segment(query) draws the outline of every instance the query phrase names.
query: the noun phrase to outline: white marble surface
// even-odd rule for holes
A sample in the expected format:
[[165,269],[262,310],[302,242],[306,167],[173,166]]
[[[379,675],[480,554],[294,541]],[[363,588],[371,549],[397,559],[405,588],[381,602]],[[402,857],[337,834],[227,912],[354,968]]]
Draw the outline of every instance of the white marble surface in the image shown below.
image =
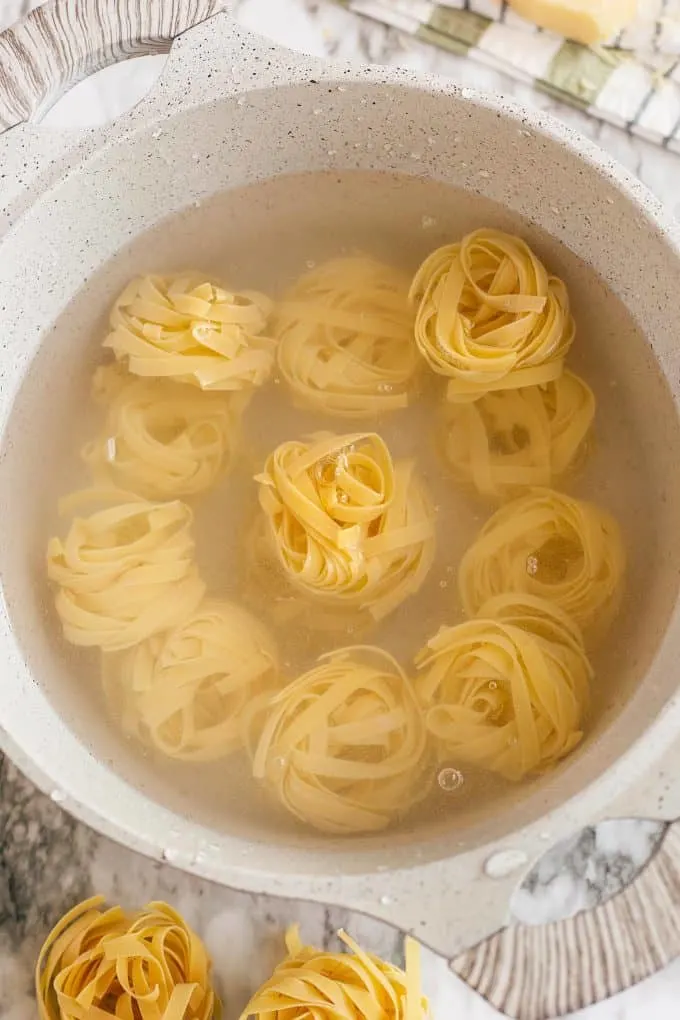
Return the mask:
[[[164,897],[183,911],[204,936],[214,956],[229,1020],[236,1015],[249,990],[269,972],[280,951],[280,933],[285,922],[300,920],[306,939],[326,942],[341,923],[370,948],[388,955],[398,954],[399,936],[377,922],[314,906],[285,903],[219,889],[128,852],[77,824],[25,782],[7,762],[0,764],[0,1016],[6,1020],[28,1020],[36,1015],[31,993],[31,965],[37,945],[51,923],[74,901],[95,890],[131,904]],[[316,54],[345,59],[406,66],[452,76],[466,85],[508,93],[555,113],[594,139],[632,170],[680,216],[680,158],[590,119],[472,62],[437,50],[355,16],[325,0],[241,0],[234,5],[241,23],[283,44]],[[547,854],[512,902],[517,919],[539,924],[590,906],[619,889],[645,861],[659,838],[659,828],[651,823],[613,823],[576,834],[572,842]],[[96,84],[83,84],[49,117],[53,125],[92,122],[104,113],[111,115],[148,88],[158,68],[158,59],[107,74]],[[643,1011],[654,1020],[676,1020],[680,998],[680,963],[637,988],[579,1014],[585,1020],[636,1020]],[[449,973],[444,962],[425,953],[424,980],[433,1003],[435,1020],[491,1020],[498,1015]],[[10,22],[23,9],[20,0],[0,0],[0,28]]]

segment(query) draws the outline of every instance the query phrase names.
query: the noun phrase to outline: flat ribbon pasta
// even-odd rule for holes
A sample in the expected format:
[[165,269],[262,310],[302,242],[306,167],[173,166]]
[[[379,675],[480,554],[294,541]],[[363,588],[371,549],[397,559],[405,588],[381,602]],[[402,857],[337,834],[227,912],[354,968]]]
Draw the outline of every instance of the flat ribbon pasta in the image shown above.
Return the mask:
[[277,673],[277,657],[274,643],[261,623],[234,603],[206,600],[173,629],[152,637],[119,656],[105,658],[104,685],[114,714],[121,719],[124,731],[169,757],[191,761],[210,761],[225,757],[243,746],[245,719],[255,701],[275,684]]
[[114,504],[87,517],[74,519],[64,540],[54,537],[48,542],[47,557],[48,578],[59,586],[55,602],[66,640],[76,645],[112,651],[128,648],[154,634],[177,624],[199,604],[205,589],[194,561],[194,542],[191,535],[192,511],[182,502],[151,503],[126,492],[105,492],[95,491],[69,497],[61,506],[87,499]]
[[[96,399],[107,404],[106,422],[101,436],[83,446],[82,455],[97,484],[112,484],[151,499],[163,499],[196,494],[210,488],[227,469],[232,458],[237,426],[236,415],[228,397],[221,393],[200,393],[189,387],[166,380],[148,380],[129,375],[121,381],[114,365],[97,369],[93,387]],[[112,369],[115,379],[107,379]]]
[[427,791],[425,730],[411,683],[390,654],[368,645],[334,651],[319,658],[317,666],[286,686],[269,701],[253,753],[253,776],[266,781],[283,805],[298,818],[322,832],[348,834],[381,830],[405,811]]
[[150,276],[135,278],[114,303],[110,317],[111,331],[104,342],[134,375],[172,379],[208,390],[249,390],[266,382],[274,364],[274,341],[263,334],[273,303],[257,291],[230,292],[194,273],[172,277]]
[[433,370],[449,379],[447,397],[453,403],[474,401],[489,391],[545,384],[560,377],[564,360],[576,334],[566,287],[560,279],[550,275],[528,245],[518,237],[488,228],[475,231],[457,243],[437,249],[422,263],[411,285],[410,297],[416,309],[415,338],[421,353]]
[[363,417],[407,406],[409,386],[418,366],[418,355],[413,336],[413,314],[408,299],[409,279],[399,271],[367,256],[334,259],[303,275],[276,310],[277,364],[297,403],[320,412],[348,418]]
[[277,554],[289,580],[309,594],[341,607],[368,611],[378,620],[420,587],[432,563],[434,552],[434,527],[432,511],[410,462],[393,463],[384,441],[374,432],[336,436],[323,433],[312,437],[309,442],[286,441],[269,456],[263,472],[255,478],[260,484],[260,501]]
[[405,940],[405,971],[361,949],[353,939],[340,929],[338,936],[350,953],[336,953],[302,945],[297,926],[292,926],[286,934],[287,956],[277,967],[272,976],[253,996],[241,1015],[240,1020],[301,1020],[427,1020],[431,1017],[429,1004],[421,990],[419,945],[408,936]]
[[153,902],[133,914],[128,914],[119,906],[104,908],[104,896],[96,896],[79,904],[63,917],[45,940],[36,965],[35,986],[40,1020],[133,1020],[138,1017],[146,1020],[216,1020],[222,1011],[211,982],[211,961],[202,942],[179,914],[163,902]]
[[444,453],[457,478],[472,483],[478,492],[488,496],[501,497],[527,486],[548,486],[572,467],[582,453],[595,413],[595,397],[583,379],[566,370],[558,379],[543,386],[533,386],[488,393],[473,403],[448,404],[445,419]]
[[571,616],[583,629],[606,626],[617,608],[625,569],[625,552],[618,524],[610,514],[592,503],[575,499],[551,489],[535,489],[526,495],[504,505],[487,521],[473,545],[466,551],[459,568],[459,589],[465,612],[470,616],[477,615],[482,604],[494,595],[510,592],[533,594],[547,599]]
[[440,759],[477,766],[516,781],[531,773],[545,771],[569,753],[580,741],[592,674],[578,626],[557,607],[535,596],[510,594],[490,599],[480,610],[479,618],[454,626],[441,628],[414,660],[421,673],[416,682],[417,693],[424,707],[427,731],[434,740]]

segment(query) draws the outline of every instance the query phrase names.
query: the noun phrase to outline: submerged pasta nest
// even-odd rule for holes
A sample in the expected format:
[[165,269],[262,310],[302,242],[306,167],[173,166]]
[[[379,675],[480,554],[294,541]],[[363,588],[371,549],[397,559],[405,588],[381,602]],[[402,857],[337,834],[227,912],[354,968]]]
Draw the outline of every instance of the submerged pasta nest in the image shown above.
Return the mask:
[[493,598],[480,608],[479,618],[455,626],[442,628],[416,657],[416,664],[421,673],[415,685],[424,710],[427,730],[434,739],[440,758],[483,768],[513,780],[547,769],[569,753],[582,738],[582,720],[589,701],[589,682],[592,675],[580,631],[567,615],[544,599],[512,594]]
[[164,380],[148,380],[128,375],[122,377],[117,365],[98,368],[93,386],[96,400],[106,405],[106,421],[101,437],[84,445],[82,455],[97,482],[113,484],[151,499],[164,499],[199,493],[211,487],[228,467],[232,458],[236,426],[236,414],[226,395],[221,393],[200,393],[190,387]]
[[532,386],[489,393],[473,403],[448,404],[445,421],[444,453],[457,477],[472,483],[478,492],[484,495],[499,497],[526,486],[548,486],[577,462],[583,451],[595,415],[595,398],[589,386],[576,374],[566,371],[558,379],[543,386]]
[[470,616],[476,615],[484,603],[494,595],[511,592],[531,594],[546,598],[572,617],[583,629],[607,626],[617,608],[625,566],[625,553],[618,524],[610,514],[594,504],[573,498],[551,489],[537,489],[504,505],[489,519],[461,561],[459,572],[459,589],[465,612]]
[[413,314],[408,299],[409,279],[397,270],[368,257],[353,257],[333,260],[304,275],[288,294],[277,310],[275,332],[279,341],[277,353],[278,368],[299,404],[321,412],[349,418],[367,416],[408,405],[408,389],[417,367],[418,357],[413,338]]
[[309,442],[293,441],[280,444],[267,459],[264,471],[255,478],[260,484],[260,501],[277,554],[289,580],[307,593],[349,609],[369,610],[374,618],[381,619],[409,595],[418,590],[430,568],[434,553],[434,524],[432,511],[410,462],[394,463],[384,442],[376,433],[361,433],[338,436],[322,433],[312,437]]
[[109,700],[125,731],[170,757],[195,761],[210,761],[225,757],[243,745],[246,719],[263,693],[272,688],[277,676],[277,656],[273,641],[261,623],[234,603],[206,600],[173,629],[147,639],[119,657],[105,657],[104,681]]
[[168,1020],[212,1020],[220,1015],[220,1005],[211,982],[211,963],[203,943],[178,913],[163,902],[153,902],[133,914],[128,914],[119,906],[104,908],[104,896],[96,896],[79,904],[63,917],[46,939],[38,959],[35,975],[36,996],[41,1020],[81,1020],[85,1018],[164,1018]]
[[263,334],[272,305],[265,295],[253,291],[231,292],[193,273],[173,277],[145,276],[133,280],[114,303],[110,318],[111,331],[104,342],[135,376],[170,378],[208,390],[248,390],[261,385],[269,378],[274,359],[274,342]]
[[337,934],[350,953],[334,953],[302,944],[297,926],[292,926],[286,934],[287,957],[277,967],[272,976],[253,996],[241,1015],[240,1020],[272,1020],[285,1016],[286,1020],[402,1020],[427,1020],[431,1016],[428,1001],[421,993],[419,950],[417,942],[407,937],[405,941],[405,971],[363,950],[342,930]]
[[48,542],[47,557],[48,578],[58,586],[55,602],[66,639],[74,644],[112,651],[128,648],[152,635],[177,624],[199,604],[205,589],[194,561],[194,542],[191,534],[192,512],[183,502],[152,503],[123,492],[77,494],[62,502],[63,510],[82,501],[109,502],[113,504],[86,517],[74,518],[65,539],[54,537]]
[[552,382],[562,374],[564,359],[574,339],[575,329],[566,288],[561,280],[551,275],[523,240],[494,229],[480,229],[464,237],[462,241],[438,249],[426,259],[414,277],[410,294],[416,310],[415,341],[431,369],[449,379],[447,395],[452,402],[469,402],[490,391]]
[[357,646],[321,656],[316,666],[273,696],[259,722],[260,733],[253,750],[253,776],[266,781],[283,805],[301,820],[322,831],[343,834],[381,830],[423,796],[427,789],[425,729],[411,683],[391,655],[372,646]]

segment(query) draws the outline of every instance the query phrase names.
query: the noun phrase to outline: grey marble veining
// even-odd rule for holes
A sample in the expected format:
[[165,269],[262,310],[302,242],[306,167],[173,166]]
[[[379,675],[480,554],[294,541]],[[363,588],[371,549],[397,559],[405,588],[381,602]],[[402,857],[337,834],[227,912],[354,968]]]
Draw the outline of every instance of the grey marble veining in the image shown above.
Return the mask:
[[[266,977],[281,954],[281,934],[287,923],[300,921],[305,939],[330,946],[338,927],[345,926],[370,949],[396,960],[402,951],[400,935],[380,923],[342,911],[237,893],[175,871],[166,864],[147,860],[91,832],[32,787],[7,760],[0,763],[0,1019],[31,1020],[37,1015],[31,994],[32,970],[38,945],[53,923],[79,899],[97,892],[130,906],[164,897],[182,912],[204,937],[215,960],[219,986],[227,1005],[227,1020],[235,1016],[251,989]],[[337,59],[380,62],[449,75],[465,85],[504,92],[555,113],[609,150],[680,215],[680,158],[590,118],[472,61],[438,50],[346,11],[327,0],[236,0],[235,9],[241,23],[285,45]],[[556,848],[546,838],[546,852],[512,901],[514,916],[525,923],[542,923],[587,908],[616,893],[642,867],[660,840],[664,827],[640,820],[590,827]],[[654,1020],[676,1020],[680,998],[679,964],[640,987],[580,1014],[586,1020],[633,1020],[643,1011]],[[449,974],[444,961],[424,953],[424,981],[433,1003],[435,1020],[491,1020],[498,1015]],[[106,100],[92,89],[74,96],[79,115],[94,119],[108,108]],[[0,0],[0,28],[36,3]],[[136,99],[135,68],[130,65],[114,81]]]

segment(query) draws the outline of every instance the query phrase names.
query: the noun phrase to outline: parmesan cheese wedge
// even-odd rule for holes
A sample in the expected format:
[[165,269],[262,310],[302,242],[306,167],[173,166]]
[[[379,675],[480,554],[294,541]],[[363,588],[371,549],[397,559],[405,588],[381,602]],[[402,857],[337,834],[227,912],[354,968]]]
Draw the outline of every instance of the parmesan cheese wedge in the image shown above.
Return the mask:
[[520,15],[542,27],[579,42],[589,45],[604,41],[628,25],[637,14],[637,0],[509,0],[511,7]]

